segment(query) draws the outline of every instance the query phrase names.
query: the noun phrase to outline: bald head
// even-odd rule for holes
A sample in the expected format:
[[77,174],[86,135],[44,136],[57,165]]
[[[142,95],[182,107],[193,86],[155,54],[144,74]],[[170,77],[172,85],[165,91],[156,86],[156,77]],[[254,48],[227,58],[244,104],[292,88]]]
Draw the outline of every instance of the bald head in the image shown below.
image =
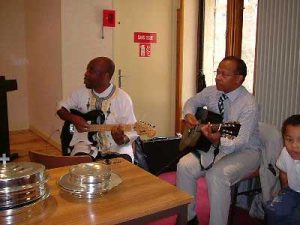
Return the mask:
[[110,85],[110,81],[113,75],[115,68],[114,62],[109,58],[105,57],[98,57],[93,59],[88,63],[86,72],[84,78],[84,82],[87,88],[92,89],[99,93],[100,93],[107,89]]
[[113,75],[115,70],[115,65],[113,61],[110,58],[106,57],[99,57],[92,59],[89,63],[89,64],[93,64],[98,66],[101,70],[102,73],[108,73],[110,75],[110,79]]

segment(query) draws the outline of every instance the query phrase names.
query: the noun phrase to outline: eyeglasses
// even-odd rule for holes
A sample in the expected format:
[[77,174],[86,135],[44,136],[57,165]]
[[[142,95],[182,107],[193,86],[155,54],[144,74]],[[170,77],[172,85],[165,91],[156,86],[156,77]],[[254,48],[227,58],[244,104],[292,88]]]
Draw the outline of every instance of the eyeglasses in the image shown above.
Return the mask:
[[215,70],[217,71],[213,71],[215,76],[221,75],[219,76],[226,77],[235,76],[238,74],[227,74],[223,71],[221,71]]

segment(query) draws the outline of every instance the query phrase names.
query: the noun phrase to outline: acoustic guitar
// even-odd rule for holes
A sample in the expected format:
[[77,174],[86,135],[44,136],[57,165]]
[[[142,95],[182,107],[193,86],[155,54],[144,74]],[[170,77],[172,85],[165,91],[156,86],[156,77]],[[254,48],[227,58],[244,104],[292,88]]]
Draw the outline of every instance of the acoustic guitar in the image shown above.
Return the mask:
[[230,122],[222,123],[222,118],[220,115],[210,111],[202,107],[199,107],[195,115],[199,123],[196,127],[192,128],[185,128],[180,141],[179,146],[179,150],[177,156],[160,169],[156,174],[157,175],[161,174],[179,161],[179,159],[191,152],[196,151],[194,150],[198,149],[205,152],[209,151],[210,147],[211,147],[211,143],[205,136],[201,135],[201,126],[210,122],[212,125],[212,130],[215,132],[220,131],[222,136],[227,138],[232,139],[238,135],[240,128],[240,123],[236,122]]
[[105,114],[100,110],[93,110],[86,113],[82,113],[75,109],[71,109],[70,112],[83,118],[90,123],[88,130],[85,132],[79,133],[73,124],[67,121],[64,123],[60,137],[63,151],[63,155],[70,155],[68,148],[79,141],[90,141],[94,146],[97,142],[93,139],[93,135],[98,132],[111,131],[113,127],[121,125],[125,132],[128,131],[136,131],[140,135],[144,135],[150,138],[154,137],[156,133],[155,128],[151,125],[142,121],[139,121],[133,124],[103,124],[105,120]]
[[[200,150],[205,152],[209,151],[211,144],[204,136],[201,136],[201,126],[203,126],[199,120],[199,124],[192,128],[185,128],[179,146],[179,150],[182,151],[188,147],[195,147]],[[227,123],[211,124],[212,133],[213,132],[220,132],[222,137],[225,137],[229,139],[232,139],[238,135],[240,128],[240,123],[236,122],[225,122]],[[199,144],[199,146],[195,145]]]

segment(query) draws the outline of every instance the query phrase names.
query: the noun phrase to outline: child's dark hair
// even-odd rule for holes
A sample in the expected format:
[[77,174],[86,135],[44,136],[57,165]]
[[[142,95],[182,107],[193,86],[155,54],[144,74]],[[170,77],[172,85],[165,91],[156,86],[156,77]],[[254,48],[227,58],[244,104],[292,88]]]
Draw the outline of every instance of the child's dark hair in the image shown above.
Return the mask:
[[296,126],[300,125],[300,114],[296,114],[298,115],[293,115],[286,119],[284,122],[281,130],[283,136],[285,134],[287,126],[289,125]]

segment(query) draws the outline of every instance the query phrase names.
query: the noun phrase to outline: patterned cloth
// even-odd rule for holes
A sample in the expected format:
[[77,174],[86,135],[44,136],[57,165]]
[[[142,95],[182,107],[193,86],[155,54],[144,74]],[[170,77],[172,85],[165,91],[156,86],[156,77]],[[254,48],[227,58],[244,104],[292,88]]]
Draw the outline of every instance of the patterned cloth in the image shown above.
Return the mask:
[[223,93],[220,97],[218,102],[219,112],[220,110],[220,114],[223,118],[224,112],[224,101],[229,98],[228,97],[227,95]]

